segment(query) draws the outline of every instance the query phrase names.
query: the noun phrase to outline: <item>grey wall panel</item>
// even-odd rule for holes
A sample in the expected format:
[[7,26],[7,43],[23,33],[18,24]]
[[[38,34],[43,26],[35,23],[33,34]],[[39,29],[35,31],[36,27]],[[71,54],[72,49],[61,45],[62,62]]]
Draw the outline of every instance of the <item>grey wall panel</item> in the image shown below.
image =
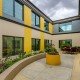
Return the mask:
[[55,34],[58,33],[64,33],[75,32],[79,32],[80,30],[80,20],[74,20],[76,21],[72,21],[71,25],[72,23],[72,30],[68,32],[59,32],[59,24],[55,24],[54,28],[54,32]]

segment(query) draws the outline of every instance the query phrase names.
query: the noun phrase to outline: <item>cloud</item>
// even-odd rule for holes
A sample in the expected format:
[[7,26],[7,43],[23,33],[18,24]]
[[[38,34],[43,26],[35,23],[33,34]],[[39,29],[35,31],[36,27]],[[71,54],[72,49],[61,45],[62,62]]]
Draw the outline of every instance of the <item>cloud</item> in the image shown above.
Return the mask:
[[78,13],[78,1],[80,0],[29,0],[35,5],[48,16],[53,20],[57,20],[69,17],[74,16],[76,16]]

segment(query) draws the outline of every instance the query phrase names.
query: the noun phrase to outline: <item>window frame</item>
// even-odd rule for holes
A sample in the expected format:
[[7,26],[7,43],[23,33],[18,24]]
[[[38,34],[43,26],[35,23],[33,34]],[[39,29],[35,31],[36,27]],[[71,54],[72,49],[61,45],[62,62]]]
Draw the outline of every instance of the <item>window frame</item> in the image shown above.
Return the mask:
[[[35,25],[33,25],[39,28],[40,28],[40,16],[36,13],[33,11],[32,10],[32,14],[36,15],[35,16]],[[37,17],[36,19],[37,15],[39,18],[39,26],[36,25],[37,21]]]
[[[70,22],[60,23],[59,26],[59,32],[68,32],[72,31],[72,21]],[[61,24],[62,26],[64,23],[65,28],[67,28],[67,25],[71,25],[71,30],[69,30],[61,31],[61,26],[62,28]]]
[[[32,38],[31,42],[32,42],[32,45],[31,46],[32,46],[32,49],[33,51],[39,51],[40,50],[40,39],[37,39],[37,38]],[[37,42],[37,40],[39,40],[39,43],[38,46],[37,45],[36,42]],[[35,42],[34,41],[35,45],[34,45],[34,48],[33,48],[33,39]],[[39,48],[37,49],[37,47]],[[33,49],[34,49],[34,50]]]
[[50,40],[48,39],[44,39],[44,48],[48,47],[47,46],[50,42]]
[[[24,37],[18,37],[18,36],[8,36],[8,35],[2,35],[2,53],[3,53],[3,48],[4,46],[3,45],[4,45],[4,37],[12,37],[13,38],[13,43],[12,43],[13,44],[13,49],[14,51],[13,52],[14,52],[14,56],[18,54],[15,54],[15,38],[21,38],[22,39],[22,51],[24,51]],[[2,57],[7,57],[2,54]],[[14,44],[13,43],[14,43]],[[13,56],[13,55],[12,55]]]
[[72,39],[66,39],[64,40],[59,40],[59,48],[61,48],[61,41],[71,41],[71,48],[72,46]]
[[[24,4],[17,0],[13,0],[13,6],[12,4],[13,8],[13,14],[11,15],[7,13],[4,13],[4,9],[3,8],[3,13],[11,16],[22,21],[24,21]],[[22,12],[21,10],[22,14],[22,16],[21,14],[22,18],[23,19],[16,18],[15,15],[15,2],[16,2],[22,6]],[[4,6],[3,5],[3,7],[4,7]]]
[[[47,20],[44,20],[44,25],[45,31],[49,31],[49,23]],[[47,23],[48,25],[48,26],[46,25]]]
[[[14,14],[13,15],[16,19],[15,14],[15,2],[16,2],[22,6],[22,21],[24,21],[24,6],[20,1],[16,0],[14,0],[13,5],[13,9],[14,7],[13,12]],[[18,19],[18,18],[17,17],[17,19]]]

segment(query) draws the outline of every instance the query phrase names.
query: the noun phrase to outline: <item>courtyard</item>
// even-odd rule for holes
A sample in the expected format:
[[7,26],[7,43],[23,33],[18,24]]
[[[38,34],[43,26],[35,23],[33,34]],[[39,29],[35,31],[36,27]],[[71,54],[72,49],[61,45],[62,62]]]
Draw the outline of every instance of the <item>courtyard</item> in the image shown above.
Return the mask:
[[73,66],[75,55],[65,54],[61,54],[61,65],[59,66],[55,66],[47,65],[45,61],[45,58],[38,60],[32,63],[21,70],[16,76],[13,80],[70,80],[71,78],[71,77]]

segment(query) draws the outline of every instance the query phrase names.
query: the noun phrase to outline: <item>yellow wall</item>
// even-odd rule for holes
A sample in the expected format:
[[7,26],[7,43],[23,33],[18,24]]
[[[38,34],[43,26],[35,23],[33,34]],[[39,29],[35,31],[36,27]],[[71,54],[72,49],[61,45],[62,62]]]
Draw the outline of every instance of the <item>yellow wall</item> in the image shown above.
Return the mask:
[[43,51],[44,49],[44,33],[42,32],[40,32],[40,40],[41,38],[40,47],[40,51]]
[[40,29],[44,31],[44,20],[41,16],[40,19]]
[[54,32],[54,23],[53,25],[53,34]]
[[53,26],[50,22],[49,24],[49,32],[52,33],[53,33]]
[[32,13],[30,8],[24,5],[24,24],[30,26],[31,26],[32,22],[31,16],[32,18]]
[[25,29],[24,34],[25,32],[24,37],[24,51],[27,52],[31,51],[31,42],[32,32],[31,28],[29,28],[25,27]]
[[[32,33],[32,29],[30,28],[25,27],[24,30],[24,51],[27,52],[31,51],[31,41]],[[31,9],[30,9],[26,6],[24,6],[24,24],[30,26],[31,26],[31,22],[32,24],[31,19]]]
[[[44,33],[42,32],[40,32],[40,40],[41,38],[40,47],[40,51],[43,51],[44,49]],[[41,16],[40,19],[40,29],[44,31],[44,20]]]
[[2,0],[0,0],[0,16],[2,16]]

